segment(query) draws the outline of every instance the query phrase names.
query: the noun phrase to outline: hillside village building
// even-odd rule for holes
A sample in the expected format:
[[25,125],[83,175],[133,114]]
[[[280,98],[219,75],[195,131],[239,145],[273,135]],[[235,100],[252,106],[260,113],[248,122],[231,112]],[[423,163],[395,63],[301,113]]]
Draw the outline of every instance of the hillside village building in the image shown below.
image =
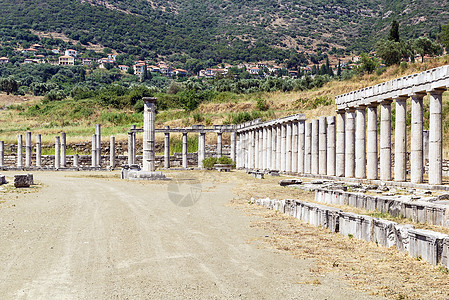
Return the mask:
[[75,63],[75,58],[73,56],[65,55],[60,57],[59,58],[59,65],[69,65],[73,66]]

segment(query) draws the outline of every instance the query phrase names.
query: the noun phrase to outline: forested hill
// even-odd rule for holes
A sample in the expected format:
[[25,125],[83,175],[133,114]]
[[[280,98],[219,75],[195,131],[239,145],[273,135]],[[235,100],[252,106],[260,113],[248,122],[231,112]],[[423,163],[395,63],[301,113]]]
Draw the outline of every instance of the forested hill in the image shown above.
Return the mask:
[[447,0],[393,0],[278,0],[274,1],[258,0],[138,0],[0,0],[0,38],[4,39],[7,35],[23,34],[22,29],[62,33],[82,44],[94,43],[109,47],[117,51],[148,57],[182,55],[187,59],[192,58],[216,62],[233,61],[284,60],[298,51],[310,53],[333,52],[340,48],[350,51],[370,51],[377,38],[385,35],[393,19],[397,19],[401,25],[401,33],[403,37],[408,38],[424,35],[436,36],[441,26],[449,21],[449,5]]

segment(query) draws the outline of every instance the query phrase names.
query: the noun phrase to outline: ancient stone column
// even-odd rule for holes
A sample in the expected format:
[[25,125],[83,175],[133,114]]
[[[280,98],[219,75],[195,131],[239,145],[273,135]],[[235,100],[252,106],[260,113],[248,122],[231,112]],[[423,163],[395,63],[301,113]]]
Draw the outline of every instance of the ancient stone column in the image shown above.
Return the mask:
[[272,133],[271,140],[272,144],[271,163],[271,170],[276,170],[277,168],[277,129],[276,125],[273,125],[271,129],[271,135]]
[[345,127],[346,114],[344,110],[338,110],[336,117],[336,164],[335,175],[339,177],[345,177],[345,151],[346,147],[345,140],[346,139],[345,135],[345,131],[346,125]]
[[133,136],[131,132],[129,132],[128,135],[128,164],[129,166],[133,164],[133,150],[132,146],[133,140]]
[[23,166],[23,149],[22,151],[23,144],[22,135],[18,135],[18,139],[17,154],[17,166],[18,168],[22,168]]
[[281,131],[281,165],[280,170],[281,172],[285,172],[286,170],[286,139],[287,141],[286,132],[286,124],[284,123],[280,125]]
[[281,130],[282,125],[280,124],[277,125],[276,136],[276,168],[279,172],[281,169],[281,151],[282,145]]
[[250,130],[249,133],[248,137],[249,149],[248,156],[249,154],[249,167],[250,169],[254,169],[255,149],[255,143],[254,138],[255,140],[255,135],[254,130]]
[[286,166],[285,170],[287,173],[291,173],[292,171],[292,122],[287,122],[289,123],[285,124],[286,128]]
[[268,170],[273,169],[272,164],[272,129],[271,127],[267,127],[267,142],[266,157],[267,165],[266,167]]
[[29,168],[30,167],[31,167],[32,148],[31,143],[31,132],[26,132],[26,136],[25,140],[26,144],[25,164],[25,167]]
[[73,159],[73,168],[79,168],[79,156],[78,154],[74,154]]
[[327,175],[331,176],[335,176],[335,170],[336,164],[335,158],[336,160],[336,126],[335,124],[336,120],[335,116],[330,116],[328,117],[327,118]]
[[423,166],[425,166],[427,161],[429,160],[429,130],[423,130]]
[[255,129],[254,132],[254,167],[255,169],[259,169],[260,152],[259,151],[259,129]]
[[221,157],[222,155],[222,132],[218,132],[217,135],[217,157]]
[[132,164],[137,164],[137,149],[136,132],[132,130],[134,130],[136,129],[136,125],[131,125],[130,130],[131,128],[131,143],[132,153],[131,151],[132,156],[131,158],[132,160]]
[[378,149],[377,112],[377,105],[368,105],[367,129],[367,142],[366,146],[367,152],[367,179],[375,180],[378,179]]
[[380,136],[380,179],[383,181],[391,181],[391,104],[392,100],[385,100],[381,102],[381,113]]
[[366,106],[360,106],[356,108],[356,178],[362,179],[366,177]]
[[296,121],[295,120],[292,124],[292,147],[291,145],[292,151],[292,157],[291,155],[292,163],[291,172],[294,173],[298,173],[298,122]]
[[4,167],[4,141],[0,141],[0,167]]
[[97,165],[96,159],[97,159],[96,151],[97,151],[96,143],[97,139],[96,134],[93,134],[92,137],[92,143],[91,164],[92,167],[96,167]]
[[57,136],[55,138],[55,155],[54,166],[55,170],[56,170],[60,169],[61,155],[61,147],[60,138],[61,137]]
[[442,145],[443,138],[442,115],[442,95],[445,89],[439,89],[430,91],[430,106],[429,129],[429,168],[428,172],[429,176],[429,184],[440,185],[442,184],[442,168],[443,150]]
[[188,143],[187,132],[183,132],[182,135],[182,168],[187,168],[188,162],[187,163],[188,147],[187,149]]
[[96,166],[99,167],[101,166],[101,124],[96,124],[96,131],[95,129],[96,137]]
[[410,159],[411,169],[411,183],[423,183],[423,97],[426,95],[423,93],[412,94],[411,117],[411,155]]
[[41,168],[42,166],[42,155],[41,134],[37,134],[36,137],[36,167]]
[[236,133],[237,132],[233,131],[230,134],[230,141],[231,151],[230,151],[231,158],[235,163],[237,159],[236,156],[236,148],[237,144]]
[[318,170],[320,175],[326,175],[327,173],[327,121],[326,117],[320,117],[319,122],[319,170]]
[[312,169],[312,164],[311,151],[312,145],[311,147],[312,141],[312,123],[305,123],[305,153],[304,158],[305,156],[304,167],[304,173],[306,174],[310,174]]
[[264,157],[263,150],[263,128],[260,128],[259,131],[259,137],[258,141],[259,145],[259,162],[258,167],[259,169],[263,169],[263,161]]
[[[170,134],[169,132],[165,132],[164,135],[164,168],[168,169],[169,167],[170,169]],[[165,126],[165,130],[169,130],[169,126]]]
[[155,171],[155,106],[156,98],[145,97],[143,98],[144,104],[144,117],[143,140],[143,171],[147,171],[151,172]]
[[311,172],[314,176],[315,175],[319,174],[319,121],[318,119],[314,119],[311,123],[312,124],[311,143]]
[[265,170],[267,169],[267,129],[268,128],[264,127],[262,129],[262,169]]
[[346,113],[346,117],[345,124],[346,122],[345,139],[345,177],[355,177],[355,109],[348,109]]
[[301,174],[305,173],[305,145],[305,128],[306,124],[304,120],[300,120],[298,124],[298,173]]
[[66,155],[67,151],[66,138],[66,134],[65,132],[61,132],[61,167],[66,167],[67,162]]
[[110,164],[109,164],[111,169],[114,169],[115,167],[115,138],[114,136],[110,136],[110,158],[109,160]]
[[206,157],[206,133],[204,132],[200,132],[199,139],[201,141],[200,146],[201,144],[201,149],[198,149],[200,154],[200,156],[198,160],[199,164],[199,168],[203,168],[203,161]]
[[396,99],[395,126],[395,149],[394,172],[394,181],[406,181],[407,149],[407,131],[406,118],[407,120],[406,105],[407,97],[400,97]]

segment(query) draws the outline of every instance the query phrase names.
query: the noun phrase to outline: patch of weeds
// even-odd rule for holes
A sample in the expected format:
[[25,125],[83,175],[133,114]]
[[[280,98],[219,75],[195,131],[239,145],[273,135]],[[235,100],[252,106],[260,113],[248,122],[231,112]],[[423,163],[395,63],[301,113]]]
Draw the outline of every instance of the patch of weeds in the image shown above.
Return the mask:
[[351,239],[354,237],[353,234],[348,234],[348,237]]

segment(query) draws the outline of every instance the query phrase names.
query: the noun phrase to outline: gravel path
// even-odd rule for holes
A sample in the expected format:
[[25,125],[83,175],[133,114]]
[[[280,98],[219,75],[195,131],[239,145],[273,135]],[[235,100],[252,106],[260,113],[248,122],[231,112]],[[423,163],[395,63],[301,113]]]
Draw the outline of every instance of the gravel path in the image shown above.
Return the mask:
[[[260,240],[267,234],[262,230],[251,226],[251,217],[236,209],[226,205],[233,197],[231,183],[202,183],[200,187],[192,185],[187,181],[180,187],[174,182],[145,183],[122,181],[112,178],[96,178],[90,173],[46,172],[34,172],[35,180],[41,183],[41,189],[32,193],[19,192],[0,193],[4,201],[0,206],[0,293],[3,299],[200,299],[373,299],[357,291],[330,275],[321,276],[317,285],[313,272],[314,263],[310,260],[294,258],[288,254],[276,253]],[[192,193],[195,205],[184,207],[174,204],[176,195]],[[9,177],[15,173],[3,172]]]

